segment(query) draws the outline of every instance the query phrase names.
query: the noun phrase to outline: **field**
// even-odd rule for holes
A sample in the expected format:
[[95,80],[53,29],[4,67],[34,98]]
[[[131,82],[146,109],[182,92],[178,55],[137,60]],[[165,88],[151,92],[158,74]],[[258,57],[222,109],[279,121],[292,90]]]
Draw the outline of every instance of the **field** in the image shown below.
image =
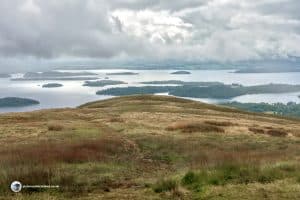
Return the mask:
[[[250,113],[230,108],[205,104],[173,97],[145,95],[139,96],[126,96],[87,104],[74,109],[54,109],[31,112],[0,115],[0,199],[47,199],[51,200],[62,199],[82,199],[86,200],[103,199],[222,199],[300,199],[300,120],[291,118],[276,117],[272,115]],[[21,193],[13,194],[8,187],[13,180],[18,180],[27,185],[59,185],[60,189],[23,189]]]

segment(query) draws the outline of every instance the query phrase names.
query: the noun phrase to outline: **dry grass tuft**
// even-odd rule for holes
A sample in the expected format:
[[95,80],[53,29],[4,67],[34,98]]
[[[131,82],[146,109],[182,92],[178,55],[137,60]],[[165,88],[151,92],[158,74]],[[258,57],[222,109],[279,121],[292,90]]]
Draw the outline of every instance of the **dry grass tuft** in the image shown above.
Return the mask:
[[277,129],[270,129],[272,130],[268,130],[267,133],[269,135],[279,137],[284,137],[288,135],[288,133],[286,131]]
[[281,129],[277,129],[269,128],[269,130],[266,130],[265,132],[265,130],[261,128],[249,127],[248,130],[256,134],[266,134],[271,136],[280,137],[284,137],[288,135],[289,134],[285,131]]
[[49,124],[48,126],[48,130],[51,131],[62,131],[64,128],[64,126],[60,124]]
[[115,123],[115,122],[119,123],[123,123],[124,121],[125,120],[119,117],[111,117],[113,118],[109,118],[108,121],[108,122]]
[[200,132],[211,132],[224,133],[225,131],[223,128],[213,125],[201,123],[199,122],[175,122],[166,128],[166,130],[171,131],[180,130],[185,133]]
[[264,134],[265,133],[264,129],[259,128],[249,127],[248,130],[256,134]]
[[237,125],[233,123],[228,121],[215,121],[209,120],[204,122],[206,124],[217,126],[232,126]]

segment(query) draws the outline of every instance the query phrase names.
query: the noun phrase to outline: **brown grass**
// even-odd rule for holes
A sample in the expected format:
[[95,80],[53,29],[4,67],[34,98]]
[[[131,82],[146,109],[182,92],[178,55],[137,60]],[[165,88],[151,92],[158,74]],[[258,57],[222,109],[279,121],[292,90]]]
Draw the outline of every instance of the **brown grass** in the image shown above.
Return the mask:
[[200,132],[215,132],[222,133],[226,131],[223,128],[213,125],[197,122],[175,122],[166,128],[166,130],[171,131],[180,130],[185,133]]
[[25,164],[29,162],[48,164],[51,164],[59,162],[74,163],[78,162],[99,161],[118,155],[119,160],[122,156],[131,155],[135,150],[133,144],[119,137],[113,136],[106,136],[100,139],[90,140],[86,139],[81,141],[73,142],[56,143],[52,142],[42,142],[38,144],[24,145],[18,147],[10,150],[4,150],[0,152],[1,160],[8,164],[12,165]]
[[30,165],[18,166],[13,167],[13,168],[6,171],[6,180],[1,180],[0,182],[9,182],[15,180],[20,180],[24,183],[29,184],[49,184],[53,181],[51,180],[54,176],[54,168],[53,166],[41,165],[37,166],[33,164]]
[[271,128],[271,129],[265,131],[265,130],[261,128],[249,127],[248,130],[256,134],[266,134],[271,136],[280,137],[284,137],[288,135],[289,134],[285,131],[281,129],[275,129]]
[[264,129],[259,128],[249,127],[248,130],[256,134],[264,134],[265,133]]
[[65,174],[59,170],[59,166],[64,163],[75,163],[98,162],[123,162],[137,158],[136,153],[136,148],[133,142],[130,141],[117,136],[103,136],[103,138],[95,139],[94,140],[88,139],[80,141],[68,141],[63,143],[59,142],[42,142],[38,144],[22,145],[9,149],[4,149],[0,151],[0,167],[2,170],[0,172],[0,192],[8,190],[1,185],[9,185],[10,182],[14,180],[20,180],[27,184],[49,184],[66,183],[71,184],[72,180]]
[[120,123],[124,122],[124,119],[123,119],[119,117],[111,117],[113,118],[109,118],[108,121],[109,122],[116,123],[114,122]]
[[284,137],[288,135],[288,133],[286,131],[277,129],[270,129],[272,130],[268,130],[267,133],[269,135],[279,137]]
[[60,124],[48,124],[48,130],[51,131],[62,131],[64,128],[64,126]]
[[204,122],[206,124],[217,126],[232,126],[237,125],[233,123],[228,121],[215,121],[209,120]]

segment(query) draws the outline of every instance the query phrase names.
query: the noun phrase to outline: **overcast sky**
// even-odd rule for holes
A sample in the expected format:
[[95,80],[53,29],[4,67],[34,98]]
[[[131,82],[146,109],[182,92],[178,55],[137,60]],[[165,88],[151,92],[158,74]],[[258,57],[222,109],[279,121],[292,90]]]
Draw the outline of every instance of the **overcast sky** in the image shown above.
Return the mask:
[[0,0],[0,68],[14,67],[31,63],[43,63],[64,61],[89,60],[122,61],[138,59],[153,61],[170,59],[203,61],[210,60],[221,62],[247,60],[260,60],[276,58],[284,59],[295,56],[300,56],[300,0],[295,0]]

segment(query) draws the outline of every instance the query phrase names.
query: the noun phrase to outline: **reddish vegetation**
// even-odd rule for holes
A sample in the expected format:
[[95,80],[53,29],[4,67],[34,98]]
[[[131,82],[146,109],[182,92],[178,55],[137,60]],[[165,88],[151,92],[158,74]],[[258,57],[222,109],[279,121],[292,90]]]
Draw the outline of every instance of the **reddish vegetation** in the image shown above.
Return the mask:
[[205,121],[206,124],[218,126],[232,126],[237,125],[233,123],[228,121]]
[[268,130],[267,133],[268,135],[280,137],[284,137],[288,135],[289,134],[285,131],[284,130],[272,129],[273,130]]
[[264,129],[259,128],[249,127],[248,130],[256,134],[264,134],[265,133]]
[[117,122],[121,123],[124,122],[124,119],[123,119],[119,117],[113,117],[111,118],[107,121],[114,123],[112,122]]
[[48,126],[48,130],[51,131],[60,131],[64,129],[64,127],[62,125],[58,124],[49,124]]
[[217,132],[221,133],[225,132],[223,128],[213,125],[196,122],[175,122],[166,128],[166,130],[171,131],[180,130],[183,132],[191,133],[194,132]]
[[288,135],[289,134],[285,131],[280,129],[271,129],[266,131],[263,129],[259,128],[249,127],[248,130],[256,134],[267,134],[271,136],[282,137],[284,137]]
[[106,161],[110,159],[117,160],[123,160],[134,159],[136,151],[135,143],[116,136],[105,136],[102,138],[94,140],[70,141],[62,143],[44,142],[33,145],[24,145],[8,150],[2,150],[0,153],[0,162],[6,171],[5,180],[0,180],[0,184],[7,185],[13,180],[21,180],[29,184],[40,184],[51,183],[54,177],[60,178],[55,182],[59,181],[63,186],[66,181],[69,184],[74,184],[71,177],[59,171],[57,167],[62,163],[78,163],[98,161]]
[[85,140],[76,142],[56,143],[48,142],[42,143],[35,145],[25,146],[19,147],[8,152],[1,152],[1,155],[5,155],[5,157],[0,159],[8,161],[5,163],[17,164],[30,161],[39,163],[48,164],[59,162],[76,162],[95,161],[99,161],[108,158],[117,154],[126,156],[128,152],[129,153],[134,151],[134,146],[130,143],[120,138],[116,137],[105,137],[100,139],[94,140]]

